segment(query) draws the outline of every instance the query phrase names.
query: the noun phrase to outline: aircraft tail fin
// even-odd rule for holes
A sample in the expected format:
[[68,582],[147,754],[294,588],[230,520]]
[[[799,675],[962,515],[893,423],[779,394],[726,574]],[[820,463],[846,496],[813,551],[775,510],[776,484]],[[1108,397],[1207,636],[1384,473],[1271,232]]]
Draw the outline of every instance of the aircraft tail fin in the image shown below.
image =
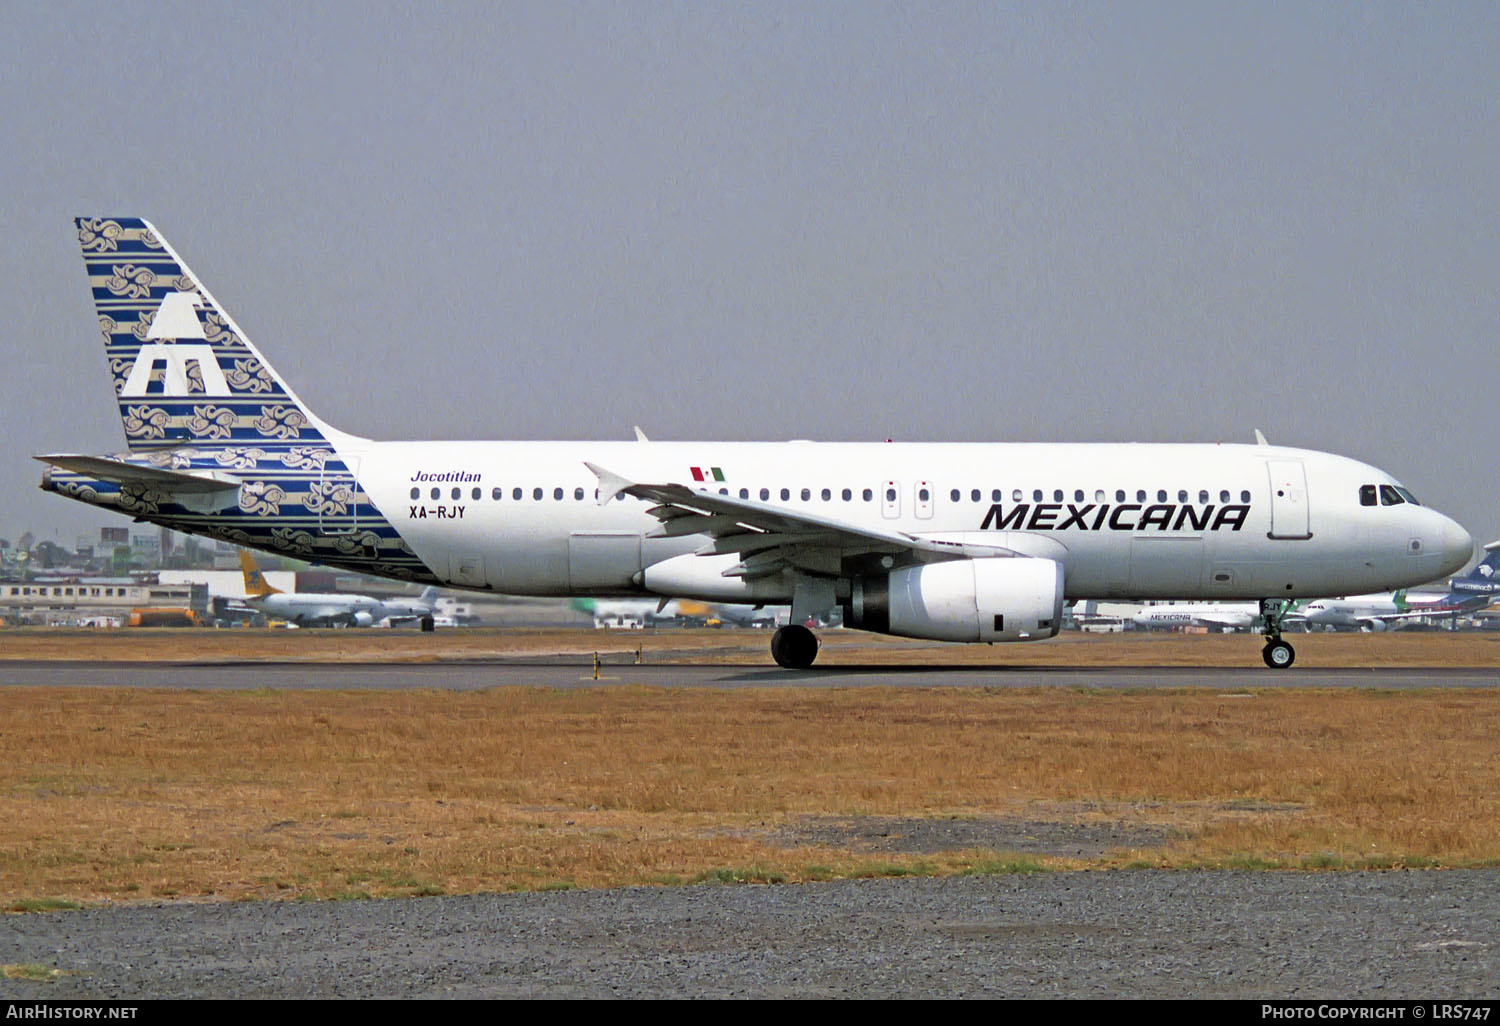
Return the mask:
[[261,571],[248,551],[241,548],[239,555],[244,581],[244,589],[248,597],[259,598],[274,594],[280,594],[279,590],[270,586],[265,580]]
[[155,228],[144,219],[125,217],[78,217],[75,223],[129,448],[136,451],[184,447],[217,448],[248,444],[264,448],[327,444],[336,433],[306,408]]

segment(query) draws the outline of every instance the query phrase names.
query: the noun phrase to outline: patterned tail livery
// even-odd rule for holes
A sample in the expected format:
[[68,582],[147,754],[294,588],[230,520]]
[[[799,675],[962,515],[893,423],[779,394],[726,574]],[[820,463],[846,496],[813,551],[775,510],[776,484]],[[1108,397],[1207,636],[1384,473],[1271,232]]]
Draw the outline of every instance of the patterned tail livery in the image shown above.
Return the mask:
[[75,220],[129,449],[138,451],[196,445],[324,443],[331,432],[310,414],[156,230],[143,219],[86,217]]
[[156,230],[142,219],[90,217],[75,220],[129,451],[109,456],[46,455],[43,488],[173,528],[318,562],[428,583],[436,580],[361,487],[357,473],[362,441],[329,428],[302,404]]

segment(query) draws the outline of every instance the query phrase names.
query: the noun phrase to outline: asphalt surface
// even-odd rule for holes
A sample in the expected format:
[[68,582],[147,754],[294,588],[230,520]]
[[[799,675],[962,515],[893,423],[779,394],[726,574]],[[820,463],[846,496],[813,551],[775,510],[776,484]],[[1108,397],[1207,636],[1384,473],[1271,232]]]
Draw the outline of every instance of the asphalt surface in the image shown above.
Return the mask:
[[965,878],[847,881],[789,886],[729,885],[314,903],[252,903],[131,907],[6,917],[0,921],[0,963],[42,965],[66,973],[43,982],[0,978],[0,998],[401,997],[754,997],[1272,998],[1493,999],[1500,990],[1500,871],[1353,873],[1138,872],[1124,871]]
[[630,685],[727,688],[756,687],[1010,687],[1209,688],[1222,689],[1278,687],[1467,688],[1500,686],[1500,674],[1493,669],[1405,668],[1268,670],[1264,668],[945,666],[854,666],[790,671],[771,666],[650,664],[637,666],[620,656],[600,667],[597,681],[590,662],[575,659],[421,663],[191,663],[0,661],[0,686],[78,686],[213,689],[328,689],[339,690],[421,688],[468,690],[505,686],[564,688]]

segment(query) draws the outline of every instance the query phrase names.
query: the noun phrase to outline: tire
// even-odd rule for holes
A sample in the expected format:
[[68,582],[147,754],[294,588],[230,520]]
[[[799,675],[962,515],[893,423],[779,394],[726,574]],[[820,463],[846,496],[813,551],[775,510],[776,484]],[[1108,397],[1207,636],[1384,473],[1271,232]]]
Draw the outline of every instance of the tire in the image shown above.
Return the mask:
[[1295,651],[1290,644],[1284,641],[1278,640],[1267,644],[1263,650],[1263,660],[1268,668],[1279,670],[1283,670],[1291,667],[1295,659]]
[[431,632],[435,630],[434,618],[429,615],[420,617],[420,630],[423,632]]
[[783,668],[794,669],[805,669],[813,664],[819,649],[819,642],[811,630],[798,624],[778,629],[773,636],[771,643],[771,652],[775,661]]

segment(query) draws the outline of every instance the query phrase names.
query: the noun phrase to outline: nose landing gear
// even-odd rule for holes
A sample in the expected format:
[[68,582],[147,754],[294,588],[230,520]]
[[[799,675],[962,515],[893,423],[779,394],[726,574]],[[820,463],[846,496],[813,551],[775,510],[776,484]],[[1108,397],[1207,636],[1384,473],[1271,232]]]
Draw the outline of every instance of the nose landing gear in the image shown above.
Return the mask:
[[1281,599],[1264,599],[1259,602],[1262,625],[1261,630],[1268,640],[1262,651],[1263,661],[1268,668],[1280,670],[1291,667],[1295,659],[1295,652],[1292,645],[1282,639],[1282,623],[1290,608],[1289,602]]
[[811,630],[802,625],[790,625],[776,630],[771,640],[771,651],[774,659],[782,668],[797,669],[805,669],[812,664],[819,650],[819,642]]

